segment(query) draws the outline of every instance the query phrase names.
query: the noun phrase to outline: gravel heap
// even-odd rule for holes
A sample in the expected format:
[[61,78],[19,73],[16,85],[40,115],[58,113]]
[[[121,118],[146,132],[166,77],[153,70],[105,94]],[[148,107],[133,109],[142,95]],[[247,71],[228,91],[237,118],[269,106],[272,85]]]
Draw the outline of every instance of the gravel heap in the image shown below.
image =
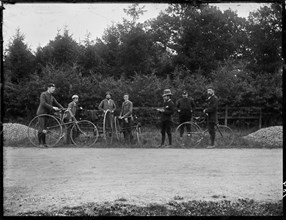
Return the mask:
[[11,142],[18,141],[22,140],[28,137],[27,132],[28,127],[24,125],[16,123],[5,123],[4,122],[3,127],[4,140],[9,141],[13,141]]
[[283,144],[283,127],[281,126],[271,126],[273,127],[269,127],[261,129],[255,132],[243,137],[245,139],[262,145],[263,146],[281,147]]

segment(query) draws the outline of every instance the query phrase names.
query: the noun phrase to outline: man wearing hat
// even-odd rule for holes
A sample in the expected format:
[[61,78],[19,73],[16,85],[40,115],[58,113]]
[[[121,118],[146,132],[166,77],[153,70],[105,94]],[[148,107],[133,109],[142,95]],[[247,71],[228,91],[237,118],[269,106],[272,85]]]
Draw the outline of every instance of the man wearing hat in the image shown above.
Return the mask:
[[[76,114],[77,109],[77,105],[79,98],[79,96],[77,95],[73,95],[72,98],[72,103],[71,101],[68,105],[68,108],[66,112],[65,113],[66,115],[65,120],[68,122],[72,122],[73,120],[73,118]],[[67,129],[66,144],[70,144],[71,142],[71,136],[70,138],[71,129],[73,125],[72,123],[71,123],[67,125]]]
[[[47,91],[41,93],[40,98],[40,103],[37,110],[37,115],[44,114],[52,114],[50,113],[54,110],[59,110],[59,108],[63,108],[61,104],[59,104],[52,94],[54,93],[55,89],[55,84],[51,83],[47,85]],[[39,125],[38,138],[40,147],[48,147],[46,143],[46,134],[45,136],[46,130],[45,131],[46,125],[46,117],[39,117]],[[54,103],[57,106],[53,106]]]
[[159,109],[156,109],[160,112],[161,116],[161,134],[162,136],[161,143],[159,146],[159,147],[163,147],[165,142],[165,134],[167,133],[169,141],[169,145],[165,146],[167,147],[171,147],[172,145],[172,138],[171,129],[172,121],[171,117],[175,110],[175,105],[171,99],[171,96],[172,94],[170,89],[165,89],[162,96],[163,96],[164,104],[163,102],[163,107]]
[[215,146],[214,141],[215,143],[215,126],[217,123],[217,119],[218,101],[218,97],[215,95],[213,87],[208,87],[207,92],[208,96],[207,101],[207,108],[202,111],[208,115],[207,121],[208,123],[208,129],[210,136],[211,145],[210,145],[206,148],[214,148]]
[[[191,121],[192,115],[194,111],[195,107],[195,105],[194,101],[192,97],[188,97],[188,95],[187,91],[184,90],[182,94],[182,98],[181,98],[176,102],[176,106],[178,110],[179,116],[179,122],[180,124],[188,121]],[[184,128],[182,125],[180,128],[180,136],[181,138],[184,132]],[[187,125],[187,131],[189,134],[190,130],[190,126],[188,125]]]

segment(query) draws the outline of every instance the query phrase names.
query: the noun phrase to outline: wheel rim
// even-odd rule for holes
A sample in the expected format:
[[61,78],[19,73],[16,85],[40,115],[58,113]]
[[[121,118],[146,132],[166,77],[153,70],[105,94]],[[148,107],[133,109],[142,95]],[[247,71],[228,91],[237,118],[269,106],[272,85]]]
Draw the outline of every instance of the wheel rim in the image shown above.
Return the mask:
[[234,140],[234,135],[232,129],[231,129],[228,127],[223,125],[219,125],[217,126],[216,127],[216,136],[215,140],[217,147],[230,147],[232,144]]
[[106,110],[104,115],[103,126],[103,135],[105,140],[107,144],[111,144],[113,139],[113,128],[112,119],[112,115],[110,110]]
[[46,121],[46,125],[44,130],[46,131],[45,135],[45,139],[46,143],[49,147],[53,147],[55,145],[61,140],[62,136],[62,127],[58,119],[55,117],[51,115],[46,114],[42,114],[33,118],[30,122],[28,126],[28,137],[30,141],[34,146],[38,146],[39,144],[38,134],[39,126],[39,118],[41,117],[45,117]]
[[77,146],[80,147],[89,147],[96,143],[96,142],[98,138],[98,130],[96,126],[91,122],[86,120],[82,120],[82,121],[77,122],[77,124],[74,124],[71,130],[71,134],[70,134],[72,142]]
[[201,129],[195,124],[191,122],[184,122],[177,127],[175,132],[176,138],[176,140],[179,146],[183,148],[190,148],[195,147],[199,144],[202,139],[203,133]]

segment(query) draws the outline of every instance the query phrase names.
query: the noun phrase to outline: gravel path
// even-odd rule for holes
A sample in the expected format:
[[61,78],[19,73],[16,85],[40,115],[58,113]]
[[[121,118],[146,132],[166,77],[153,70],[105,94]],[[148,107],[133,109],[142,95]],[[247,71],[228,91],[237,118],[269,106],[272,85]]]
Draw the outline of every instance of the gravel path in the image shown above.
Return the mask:
[[75,206],[89,202],[100,202],[126,199],[128,203],[143,205],[150,203],[165,203],[179,197],[181,201],[192,200],[236,200],[240,198],[247,198],[259,201],[276,201],[282,199],[282,149],[146,149],[94,149],[58,148],[45,149],[4,147],[4,215],[15,215],[19,212],[42,210],[51,210],[67,206]]

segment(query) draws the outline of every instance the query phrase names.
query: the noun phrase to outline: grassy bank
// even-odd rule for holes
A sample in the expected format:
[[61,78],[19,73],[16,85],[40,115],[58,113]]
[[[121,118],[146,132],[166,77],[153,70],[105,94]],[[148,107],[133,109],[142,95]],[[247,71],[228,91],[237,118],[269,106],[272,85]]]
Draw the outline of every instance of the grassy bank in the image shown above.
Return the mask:
[[[117,140],[115,135],[111,144],[106,144],[101,135],[98,140],[93,147],[96,148],[156,148],[160,144],[161,140],[161,134],[159,128],[143,128],[141,137],[141,144],[139,145],[135,143],[131,144],[125,144]],[[248,141],[242,138],[243,137],[255,131],[255,129],[233,129],[235,137],[233,143],[230,148],[277,148],[277,146],[267,145],[262,145],[258,143]],[[26,137],[23,140],[17,141],[4,140],[4,146],[17,147],[34,147]],[[53,147],[56,148],[64,147],[73,148],[77,146],[71,145],[65,145],[63,140]],[[174,130],[172,133],[173,139],[173,144],[172,148],[182,148],[176,143]],[[205,145],[199,145],[195,148],[205,148]],[[165,142],[168,143],[167,136]],[[217,146],[221,149],[222,147]]]
[[283,216],[283,205],[282,200],[277,202],[257,202],[253,200],[241,199],[237,201],[233,202],[225,200],[216,202],[210,201],[195,201],[181,202],[174,200],[166,204],[150,204],[146,206],[139,206],[128,204],[124,199],[113,202],[106,202],[102,204],[92,203],[85,204],[81,206],[71,207],[65,207],[58,210],[48,211],[40,211],[20,213],[19,216]]

